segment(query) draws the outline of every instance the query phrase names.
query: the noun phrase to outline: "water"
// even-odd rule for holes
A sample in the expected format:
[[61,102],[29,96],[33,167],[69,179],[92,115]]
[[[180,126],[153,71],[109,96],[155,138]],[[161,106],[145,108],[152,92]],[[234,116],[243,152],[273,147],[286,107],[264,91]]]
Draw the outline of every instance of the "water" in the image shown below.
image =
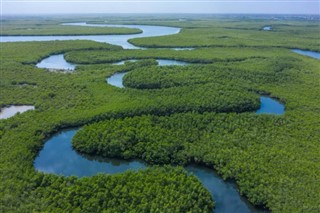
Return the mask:
[[[65,130],[55,135],[46,142],[44,147],[40,152],[34,163],[35,168],[39,171],[54,174],[68,176],[72,175],[77,177],[92,176],[101,173],[113,174],[120,173],[130,170],[136,171],[144,168],[147,166],[140,161],[128,161],[104,158],[85,157],[73,150],[71,143],[73,137],[78,130],[72,129],[74,130]],[[209,169],[192,165],[187,167],[185,169],[197,176],[213,197],[216,203],[215,212],[219,213],[240,212],[253,212],[258,211],[243,198],[238,194],[236,187],[233,183],[223,181],[214,171]]]
[[318,52],[311,51],[298,49],[292,49],[292,51],[298,54],[299,54],[311,57],[316,59],[320,59],[320,53]]
[[202,183],[206,189],[210,192],[215,202],[215,206],[214,213],[232,213],[261,212],[269,212],[266,210],[261,210],[256,208],[251,204],[244,198],[240,196],[235,183],[223,180],[219,176],[214,170],[204,167],[195,165],[191,165],[184,168],[188,171],[192,173],[199,178]]
[[[180,61],[174,60],[160,59],[156,59],[156,62],[157,60],[159,66],[164,66],[177,65],[181,65],[181,66],[190,64],[191,63]],[[113,63],[111,64],[116,65],[121,65],[125,64],[126,61],[135,62],[139,60],[133,59],[129,60],[125,60]]]
[[29,110],[33,110],[36,108],[33,106],[28,105],[24,105],[18,106],[12,105],[12,106],[1,108],[0,115],[0,119],[6,119],[11,117],[17,114],[17,113],[21,113],[25,112]]
[[75,69],[76,65],[74,64],[69,63],[64,59],[64,55],[62,54],[58,54],[60,55],[52,55],[44,59],[35,66],[39,68],[44,68],[58,70],[69,70],[71,71]]
[[[106,79],[107,83],[111,85],[115,86],[119,88],[124,88],[123,81],[123,77],[129,72],[119,72],[117,73],[116,73]],[[166,60],[158,59],[157,61],[160,67],[161,66],[178,65],[179,65],[181,66],[186,65],[191,63],[179,61],[173,60]],[[126,62],[124,61],[120,61],[112,64],[119,65],[123,64]],[[130,60],[128,60],[133,62],[138,60]]]
[[138,61],[134,59],[131,60],[125,60],[113,63],[111,64],[116,65],[124,65],[126,61],[134,62]]
[[99,24],[88,24],[84,22],[79,23],[66,23],[62,25],[78,26],[99,27],[117,27],[136,28],[140,28],[143,32],[139,34],[121,35],[85,35],[73,36],[75,35],[69,36],[0,36],[0,41],[3,42],[31,41],[42,41],[63,40],[90,40],[98,42],[108,43],[121,46],[125,49],[144,49],[146,48],[138,47],[133,45],[128,42],[129,39],[147,37],[160,36],[176,34],[180,32],[180,28],[160,26],[135,25],[121,25]]
[[272,27],[270,26],[267,26],[263,27],[263,30],[266,31],[271,31],[272,29]]
[[279,115],[283,115],[285,111],[285,109],[284,105],[277,101],[269,97],[265,96],[261,96],[260,99],[261,105],[260,109],[256,111],[256,114],[270,114]]
[[181,66],[190,64],[191,63],[180,61],[174,60],[158,59],[157,60],[157,61],[159,65],[160,66],[164,66],[177,65]]
[[111,76],[112,77],[107,78],[107,83],[111,85],[115,86],[119,88],[124,88],[123,81],[123,77],[129,72],[118,72],[120,73],[116,73]]
[[186,47],[182,47],[180,48],[172,48],[175,50],[179,50],[177,51],[184,50],[193,50],[196,48]]
[[90,160],[79,154],[72,148],[71,141],[77,130],[73,129],[74,130],[68,130],[62,131],[54,136],[46,142],[44,147],[39,154],[34,163],[36,169],[43,172],[67,176],[76,176],[78,177],[91,176],[95,175],[99,173],[105,173],[110,174],[121,173],[130,169],[135,170],[145,168],[144,164],[138,161],[129,161],[110,159],[96,158],[95,160],[94,158]]

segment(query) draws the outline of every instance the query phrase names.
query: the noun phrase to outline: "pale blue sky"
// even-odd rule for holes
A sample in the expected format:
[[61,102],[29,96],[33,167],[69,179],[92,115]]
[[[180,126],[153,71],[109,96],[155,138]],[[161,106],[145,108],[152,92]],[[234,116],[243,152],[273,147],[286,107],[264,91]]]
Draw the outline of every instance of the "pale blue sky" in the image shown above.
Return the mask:
[[86,0],[7,0],[1,0],[1,15],[16,14],[55,14],[64,13],[68,14],[83,13],[229,13],[282,14],[320,14],[320,0],[237,0],[219,0],[221,1],[213,0],[184,0],[122,0],[94,0],[92,1]]

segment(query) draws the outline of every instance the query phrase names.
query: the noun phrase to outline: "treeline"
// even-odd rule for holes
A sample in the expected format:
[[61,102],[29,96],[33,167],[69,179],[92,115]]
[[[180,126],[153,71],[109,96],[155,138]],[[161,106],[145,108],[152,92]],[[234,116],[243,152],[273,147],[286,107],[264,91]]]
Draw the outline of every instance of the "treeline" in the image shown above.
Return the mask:
[[[144,89],[156,89],[186,86],[191,86],[193,87],[206,84],[211,83],[219,87],[224,86],[225,90],[232,89],[241,89],[243,90],[255,87],[262,84],[269,83],[282,83],[294,80],[287,72],[291,69],[297,69],[299,66],[300,60],[289,57],[280,57],[262,61],[261,59],[248,59],[242,62],[226,63],[217,63],[206,65],[173,66],[151,67],[139,67],[133,71],[124,76],[123,81],[124,85],[131,88]],[[247,66],[254,66],[258,69],[255,73]]]
[[[218,62],[231,62],[242,61],[248,59],[254,58],[263,59],[269,57],[274,57],[286,55],[291,52],[287,50],[279,48],[272,48],[232,47],[221,46],[216,48],[199,48],[192,50],[182,50],[178,51],[170,49],[161,49],[133,50],[127,49],[119,51],[117,49],[113,49],[114,51],[93,50],[91,51],[71,51],[65,54],[66,60],[76,64],[88,64],[109,63],[132,59],[171,59],[183,61],[193,63],[200,63],[204,64]],[[297,56],[294,52],[292,55]]]
[[175,212],[187,212],[191,211],[200,212],[212,212],[214,205],[210,193],[202,186],[200,181],[194,176],[188,174],[183,168],[166,166],[164,167],[152,167],[137,172],[129,171],[122,174],[110,175],[105,175],[101,174],[93,177],[78,179],[74,177],[69,177],[65,178],[48,175],[40,177],[34,180],[38,186],[34,193],[36,197],[43,196],[41,211],[86,212],[162,212],[166,211]]

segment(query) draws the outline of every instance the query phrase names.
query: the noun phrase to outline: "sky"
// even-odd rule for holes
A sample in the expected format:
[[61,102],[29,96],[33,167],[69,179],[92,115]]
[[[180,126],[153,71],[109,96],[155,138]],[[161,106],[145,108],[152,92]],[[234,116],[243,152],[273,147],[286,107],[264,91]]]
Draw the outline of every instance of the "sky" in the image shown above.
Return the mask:
[[236,14],[240,13],[247,14],[320,14],[320,0],[90,0],[8,0],[1,0],[1,15],[25,15],[48,14],[80,14],[103,13],[111,14],[118,13],[202,13],[225,14],[229,13]]

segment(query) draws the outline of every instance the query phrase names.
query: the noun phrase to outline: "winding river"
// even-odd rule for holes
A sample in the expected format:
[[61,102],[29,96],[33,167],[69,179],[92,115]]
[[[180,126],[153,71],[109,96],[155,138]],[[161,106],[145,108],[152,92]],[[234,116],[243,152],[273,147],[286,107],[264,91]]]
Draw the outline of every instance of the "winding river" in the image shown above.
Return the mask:
[[[111,174],[120,173],[129,170],[138,170],[146,167],[145,163],[138,161],[128,161],[111,159],[97,158],[90,156],[85,156],[81,155],[72,149],[71,142],[72,138],[76,133],[78,129],[64,130],[53,136],[45,143],[44,147],[40,152],[34,163],[36,169],[43,172],[68,176],[73,175],[80,177],[91,176],[100,173],[106,173]],[[135,25],[115,25],[76,23],[63,24],[66,25],[96,27],[117,27],[140,28],[144,33],[129,35],[97,35],[75,36],[1,36],[1,42],[32,41],[70,40],[79,40],[77,39],[91,40],[99,42],[105,42],[121,46],[126,49],[144,49],[136,46],[129,43],[128,40],[134,38],[169,35],[179,33],[181,28],[157,26]],[[184,168],[199,178],[203,184],[210,192],[216,203],[215,212],[220,213],[239,212],[243,213],[250,212],[260,212],[262,211],[254,207],[244,198],[239,195],[236,185],[234,183],[222,180],[213,170],[194,165],[190,165]],[[122,79],[125,73],[120,74],[116,74],[112,77],[118,79],[118,87],[122,86]],[[63,56],[59,55],[57,60],[62,60],[60,64],[63,64],[62,69],[66,66],[70,69],[74,69],[74,65],[64,64]],[[48,58],[38,64],[38,67],[41,67],[50,68],[43,63],[51,64],[50,58]],[[177,62],[168,60],[160,62],[166,65],[170,65]],[[61,67],[49,65],[54,69],[61,69]],[[177,50],[183,50],[184,48],[171,48]],[[185,65],[182,62],[177,65]]]
[[[176,34],[180,32],[180,28],[172,27],[158,26],[136,25],[121,25],[99,24],[88,24],[84,22],[78,23],[66,23],[62,25],[76,26],[99,27],[117,27],[136,28],[140,28],[143,32],[138,34],[120,35],[85,35],[81,36],[81,35],[77,36],[71,35],[73,36],[0,36],[1,42],[6,42],[29,41],[42,41],[63,40],[92,40],[92,41],[108,43],[121,46],[125,49],[143,49],[145,48],[134,46],[128,42],[129,39],[147,37],[161,36],[168,35]],[[174,50],[182,50],[185,48],[171,48]],[[187,51],[191,48],[186,48]]]
[[64,59],[64,55],[63,54],[59,54],[57,55],[52,55],[42,60],[37,64],[36,63],[36,67],[41,68],[45,68],[51,70],[63,70],[72,71],[75,69],[76,65],[68,62]]
[[298,54],[314,58],[319,60],[320,58],[320,53],[318,52],[311,51],[307,50],[296,49],[292,49],[292,51]]
[[[98,173],[116,174],[124,172],[128,170],[137,170],[145,168],[147,165],[142,162],[137,160],[129,161],[114,159],[88,156],[82,155],[73,150],[71,143],[73,137],[79,129],[63,130],[55,135],[46,142],[44,147],[40,152],[34,163],[36,169],[43,172],[67,176],[71,176],[71,175],[79,177],[92,176]],[[232,182],[225,181],[218,176],[213,170],[203,167],[194,165],[190,165],[184,168],[197,176],[202,183],[211,194],[215,201],[215,212],[220,213],[239,212],[243,213],[256,212],[263,212],[250,204],[247,200],[240,196],[237,190],[237,186]]]

